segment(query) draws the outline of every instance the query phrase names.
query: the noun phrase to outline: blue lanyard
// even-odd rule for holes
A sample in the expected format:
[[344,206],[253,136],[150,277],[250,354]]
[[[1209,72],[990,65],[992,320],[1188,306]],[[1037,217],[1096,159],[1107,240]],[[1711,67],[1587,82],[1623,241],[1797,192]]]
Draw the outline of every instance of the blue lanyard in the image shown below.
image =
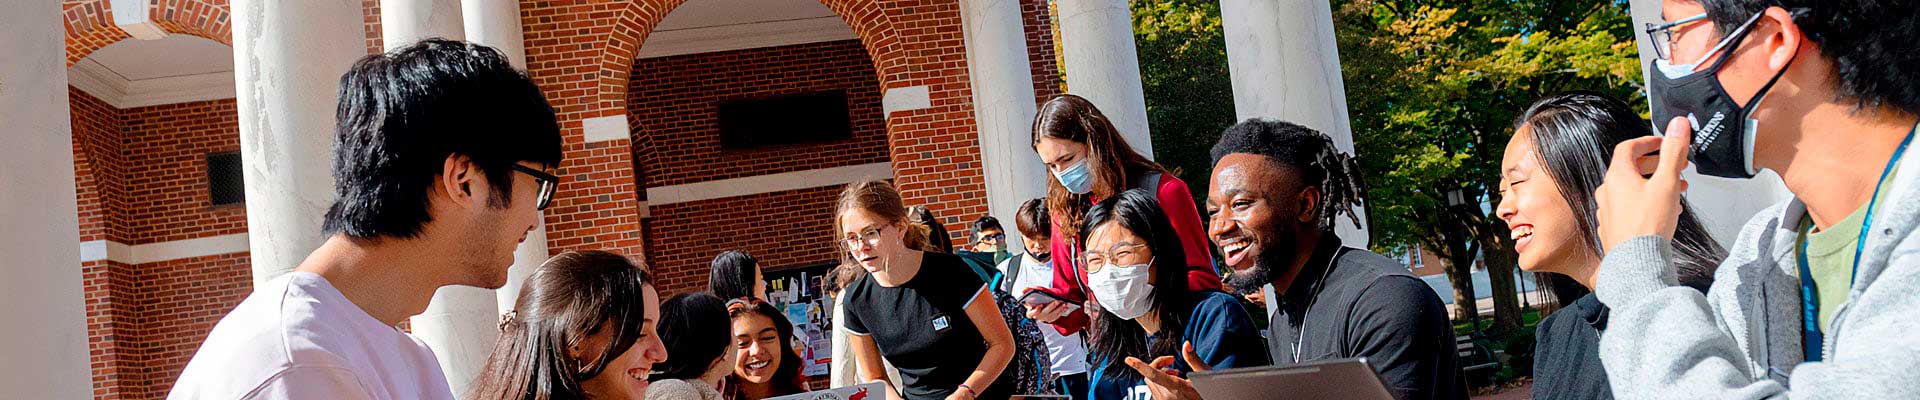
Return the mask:
[[[1824,339],[1823,328],[1819,323],[1819,312],[1818,291],[1811,272],[1807,255],[1810,236],[1803,233],[1798,259],[1803,311],[1803,349],[1805,362],[1817,362],[1823,359]],[[1865,244],[1871,230],[1873,214],[1883,183],[1896,166],[1915,135],[1915,131],[1910,131],[1896,149],[1884,168],[1867,205],[1856,244],[1856,249],[1848,281],[1852,283],[1857,276],[1858,268]],[[1916,131],[1920,131],[1920,127],[1916,127]]]

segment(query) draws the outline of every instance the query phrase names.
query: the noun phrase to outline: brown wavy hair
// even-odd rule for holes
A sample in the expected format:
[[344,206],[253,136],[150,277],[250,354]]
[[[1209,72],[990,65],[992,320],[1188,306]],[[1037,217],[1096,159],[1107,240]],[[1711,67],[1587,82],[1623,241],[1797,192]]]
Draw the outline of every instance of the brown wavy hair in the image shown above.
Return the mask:
[[841,264],[857,265],[858,261],[853,259],[841,234],[844,230],[841,224],[841,218],[848,211],[859,210],[872,215],[877,218],[898,224],[904,232],[903,240],[907,248],[919,251],[926,251],[930,248],[929,233],[931,228],[917,223],[909,218],[908,211],[899,192],[889,183],[883,180],[869,179],[848,184],[837,199],[833,217],[833,236],[836,246],[840,248]]
[[[517,298],[515,309],[502,318],[500,335],[472,390],[465,398],[476,400],[537,400],[586,398],[581,383],[600,374],[612,360],[626,351],[640,338],[645,310],[643,299],[645,287],[652,286],[651,277],[642,264],[619,254],[602,251],[571,251],[550,258],[527,278]],[[584,360],[575,359],[566,353],[571,346],[588,343],[590,337],[603,332],[610,335],[598,358]]]
[[1089,151],[1083,161],[1088,163],[1093,180],[1092,189],[1088,194],[1074,194],[1066,190],[1058,181],[1049,176],[1046,203],[1050,215],[1056,218],[1053,225],[1061,231],[1065,239],[1071,240],[1080,237],[1081,223],[1090,205],[1089,198],[1109,198],[1125,190],[1135,179],[1146,174],[1168,172],[1165,168],[1134,151],[1113,125],[1094,104],[1081,97],[1069,94],[1054,97],[1039,107],[1032,131],[1032,144],[1037,152],[1037,146],[1043,138],[1061,139],[1088,146]]

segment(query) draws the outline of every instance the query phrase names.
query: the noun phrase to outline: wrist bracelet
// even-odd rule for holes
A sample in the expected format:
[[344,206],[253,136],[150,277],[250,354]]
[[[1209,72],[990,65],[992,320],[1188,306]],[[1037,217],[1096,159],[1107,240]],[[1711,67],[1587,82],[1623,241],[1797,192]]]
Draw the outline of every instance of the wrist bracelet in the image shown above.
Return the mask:
[[965,390],[965,391],[969,396],[970,399],[976,399],[980,396],[967,384],[964,383],[959,385],[959,389]]

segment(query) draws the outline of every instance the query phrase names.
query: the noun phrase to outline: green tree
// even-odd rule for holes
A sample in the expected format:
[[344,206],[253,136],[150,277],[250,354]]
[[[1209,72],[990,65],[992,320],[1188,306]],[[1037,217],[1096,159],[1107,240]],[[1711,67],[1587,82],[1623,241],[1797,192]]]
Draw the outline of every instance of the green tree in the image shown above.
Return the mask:
[[[1521,325],[1514,280],[1515,257],[1507,229],[1488,209],[1497,201],[1498,166],[1515,116],[1532,100],[1552,92],[1577,89],[1601,91],[1642,105],[1639,65],[1626,1],[1580,2],[1536,0],[1333,0],[1335,23],[1357,152],[1369,179],[1369,226],[1376,252],[1389,252],[1419,246],[1445,259],[1462,310],[1474,310],[1469,275],[1477,255],[1483,255],[1495,292],[1495,331],[1511,331]],[[1189,182],[1197,200],[1203,200],[1210,163],[1206,150],[1235,119],[1218,0],[1135,0],[1131,4],[1156,158]],[[1448,193],[1458,193],[1459,204],[1449,204]]]
[[1638,101],[1639,64],[1625,2],[1581,2],[1496,0],[1418,1],[1411,0],[1336,0],[1336,24],[1356,144],[1363,168],[1373,177],[1368,209],[1376,251],[1417,245],[1445,259],[1455,288],[1456,303],[1469,313],[1475,310],[1469,276],[1476,255],[1481,255],[1491,279],[1495,311],[1494,331],[1504,334],[1520,327],[1520,308],[1513,297],[1515,256],[1507,227],[1489,211],[1498,200],[1499,165],[1515,117],[1530,101],[1549,93],[1568,90],[1595,90]]
[[1221,17],[1218,0],[1136,0],[1131,6],[1149,123],[1156,161],[1173,171],[1188,184],[1198,204],[1203,204],[1207,181],[1211,170],[1210,147],[1227,127],[1236,122]]

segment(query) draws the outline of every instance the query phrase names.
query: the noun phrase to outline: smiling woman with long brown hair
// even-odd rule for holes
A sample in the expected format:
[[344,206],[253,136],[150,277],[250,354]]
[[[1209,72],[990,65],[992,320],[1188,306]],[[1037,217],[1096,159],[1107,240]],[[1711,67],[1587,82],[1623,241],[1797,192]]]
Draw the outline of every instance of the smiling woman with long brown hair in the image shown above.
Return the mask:
[[625,256],[602,251],[576,251],[561,254],[546,261],[527,279],[517,298],[515,310],[503,317],[500,336],[468,399],[482,400],[617,399],[644,399],[653,366],[668,356],[655,328],[660,312],[660,299],[646,270]]
[[[1052,287],[1039,288],[1074,303],[1086,302],[1086,272],[1078,263],[1084,216],[1094,203],[1131,189],[1145,189],[1156,198],[1171,222],[1185,255],[1182,264],[1188,267],[1187,290],[1222,290],[1221,279],[1214,267],[1206,232],[1187,184],[1161,166],[1135,151],[1099,109],[1086,99],[1072,95],[1060,95],[1041,105],[1032,130],[1032,146],[1055,179],[1050,179],[1045,204],[1052,219],[1051,253],[1056,262]],[[1062,334],[1074,334],[1087,327],[1087,313],[1069,312],[1067,302],[1056,302],[1046,307],[1029,307],[1028,316],[1038,321],[1050,323]]]

